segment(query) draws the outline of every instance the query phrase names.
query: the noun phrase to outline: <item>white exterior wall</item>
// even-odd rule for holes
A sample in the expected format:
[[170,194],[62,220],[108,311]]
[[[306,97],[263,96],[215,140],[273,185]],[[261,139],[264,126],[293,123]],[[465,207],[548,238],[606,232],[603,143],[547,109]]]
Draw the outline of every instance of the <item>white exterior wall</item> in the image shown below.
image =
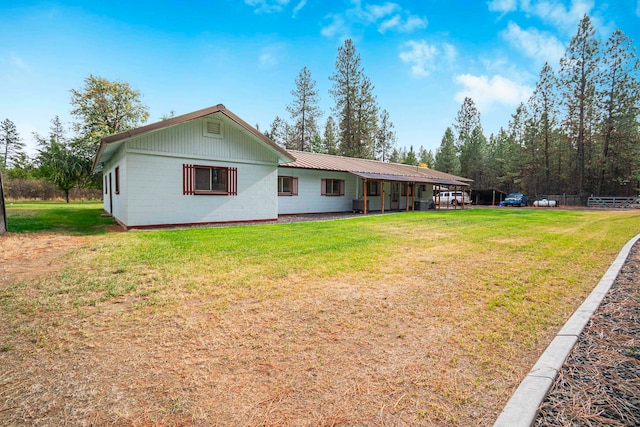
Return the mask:
[[[328,212],[342,212],[351,211],[352,207],[352,201],[356,196],[356,185],[358,185],[360,194],[362,190],[360,179],[346,172],[337,172],[313,170],[294,168],[279,168],[278,172],[280,176],[289,176],[298,177],[298,196],[278,196],[278,210],[279,214],[319,213]],[[339,179],[345,181],[345,191],[343,196],[321,196],[321,185],[322,179]]]
[[[107,179],[107,188],[103,190],[103,207],[105,211],[110,213],[119,221],[123,222],[127,215],[127,170],[126,166],[127,162],[124,154],[124,150],[120,149],[105,167],[103,174],[103,185],[105,185],[105,176]],[[115,178],[116,176],[115,170],[119,166],[119,175],[120,193],[116,194]],[[109,178],[111,181],[111,188],[109,188]]]
[[[298,178],[298,196],[278,196],[278,214],[290,214],[336,212],[346,212],[352,210],[352,199],[363,198],[363,182],[360,178],[345,172],[332,172],[294,168],[281,167],[278,172],[279,176],[290,176]],[[321,196],[321,180],[326,178],[333,179],[345,179],[345,196]],[[375,211],[382,211],[382,195],[378,196],[367,196],[368,210]],[[384,198],[385,210],[391,210],[391,182],[384,182]],[[413,200],[417,201],[420,194],[422,200],[431,200],[433,193],[433,186],[428,184],[425,191],[420,191]],[[399,195],[399,210],[406,210],[407,197]],[[398,183],[401,195],[405,183]],[[408,197],[409,210],[412,209],[412,198]],[[424,184],[417,183],[416,186]]]
[[127,223],[128,227],[167,224],[172,225],[240,221],[267,220],[277,219],[277,172],[275,166],[245,164],[229,162],[197,160],[195,164],[238,168],[238,195],[183,195],[182,164],[195,162],[178,157],[155,156],[136,154],[128,154],[128,171],[130,195]]
[[[278,157],[254,137],[224,116],[213,115],[223,123],[221,137],[212,138],[203,135],[203,118],[127,140],[104,168],[103,179],[111,172],[115,192],[115,167],[120,165],[120,195],[113,194],[113,216],[127,227],[135,227],[245,221],[276,220],[278,213],[277,186],[277,173]],[[189,164],[237,168],[237,195],[183,195],[183,164]],[[109,211],[108,193],[104,195],[104,209]]]

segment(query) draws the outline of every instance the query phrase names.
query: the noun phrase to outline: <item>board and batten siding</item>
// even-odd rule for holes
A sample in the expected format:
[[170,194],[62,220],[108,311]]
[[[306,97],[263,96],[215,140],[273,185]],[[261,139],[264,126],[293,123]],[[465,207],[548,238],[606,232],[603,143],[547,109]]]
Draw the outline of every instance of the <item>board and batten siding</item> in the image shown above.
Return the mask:
[[[257,143],[255,138],[226,117],[220,114],[215,115],[191,121],[155,132],[149,133],[127,141],[127,151],[132,152],[150,152],[160,154],[168,154],[191,158],[214,159],[225,159],[240,162],[260,162],[272,164],[278,164],[278,159],[276,154],[270,151],[261,144]],[[207,121],[220,121],[222,125],[220,137],[205,136],[204,128]]]

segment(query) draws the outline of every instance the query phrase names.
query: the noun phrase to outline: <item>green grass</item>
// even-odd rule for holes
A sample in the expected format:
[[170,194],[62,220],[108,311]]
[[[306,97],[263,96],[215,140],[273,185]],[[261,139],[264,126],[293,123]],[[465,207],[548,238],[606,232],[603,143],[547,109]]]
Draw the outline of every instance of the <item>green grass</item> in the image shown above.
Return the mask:
[[113,224],[113,219],[100,217],[103,212],[102,202],[63,203],[59,202],[7,202],[7,221],[8,231],[13,233],[46,232],[75,235],[94,235],[106,233],[109,225]]
[[[70,338],[72,327],[81,322],[88,337],[97,337],[108,331],[126,331],[139,339],[147,334],[168,334],[187,355],[198,345],[219,349],[215,336],[245,345],[218,356],[223,360],[259,360],[265,353],[284,356],[282,371],[297,375],[286,384],[304,383],[304,369],[296,370],[294,361],[324,357],[338,374],[358,369],[348,360],[350,342],[367,349],[359,358],[374,353],[368,363],[379,363],[378,370],[402,373],[395,384],[408,390],[388,400],[387,407],[407,408],[407,417],[440,413],[444,424],[476,424],[473,417],[484,411],[498,411],[494,401],[504,399],[549,340],[594,287],[624,244],[640,232],[640,212],[536,209],[471,209],[445,212],[420,212],[367,216],[338,221],[108,233],[69,255],[66,269],[31,283],[18,283],[5,287],[0,295],[0,322],[7,326],[4,338],[0,332],[0,353],[14,354],[21,337],[43,348],[84,346],[83,338]],[[50,218],[42,223],[57,224],[50,216],[79,211],[90,217],[102,211],[98,205],[71,207],[38,204],[31,215]],[[174,336],[169,325],[206,318],[190,335]],[[246,384],[261,383],[249,374],[233,380]],[[96,232],[91,226],[69,227],[66,232]],[[385,353],[411,358],[395,361]],[[224,332],[236,324],[241,332]],[[362,384],[374,378],[354,377]]]

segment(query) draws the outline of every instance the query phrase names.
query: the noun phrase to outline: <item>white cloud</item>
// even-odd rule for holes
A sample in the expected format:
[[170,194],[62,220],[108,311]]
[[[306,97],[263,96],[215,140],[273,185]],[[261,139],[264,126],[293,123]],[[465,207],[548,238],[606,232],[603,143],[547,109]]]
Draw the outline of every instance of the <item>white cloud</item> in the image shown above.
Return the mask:
[[307,1],[308,0],[301,0],[295,7],[293,11],[292,17],[294,17],[295,18],[298,12],[306,5]]
[[330,23],[321,30],[322,34],[328,37],[339,36],[344,38],[355,27],[366,27],[374,25],[380,33],[384,33],[388,31],[410,32],[427,26],[427,19],[423,17],[419,17],[402,8],[399,4],[391,2],[387,2],[383,4],[366,4],[363,6],[359,0],[352,0],[352,7],[341,13],[329,15]]
[[259,56],[259,63],[262,69],[275,67],[277,64],[278,66],[280,56],[283,49],[281,45],[274,44],[263,48]]
[[594,6],[593,0],[572,0],[570,7],[567,8],[562,2],[555,0],[548,0],[536,1],[522,0],[522,8],[525,12],[530,13],[559,28],[574,30],[578,22],[582,19],[585,14],[589,14]]
[[267,13],[278,12],[282,11],[284,7],[288,4],[290,0],[245,0],[245,4],[255,8],[255,13]]
[[7,74],[11,74],[15,76],[22,75],[28,73],[32,71],[30,66],[24,59],[13,52],[10,52],[6,55],[0,56],[0,62],[3,66],[2,68]]
[[515,48],[528,56],[537,60],[541,63],[545,62],[553,63],[557,63],[564,54],[565,48],[561,42],[554,36],[548,33],[542,32],[536,29],[523,29],[514,22],[509,22],[507,29],[502,32],[501,36]]
[[424,40],[412,41],[407,42],[404,46],[408,49],[400,52],[399,57],[403,62],[411,65],[411,74],[417,77],[428,77],[431,72],[435,69],[437,64],[441,64],[446,63],[451,64],[454,60],[456,56],[456,49],[451,45],[444,43],[439,46],[433,44],[429,44]]
[[512,12],[517,9],[517,4],[516,0],[492,0],[488,2],[488,7],[490,11],[505,13]]
[[455,79],[457,83],[463,86],[463,89],[456,93],[454,98],[458,102],[462,103],[466,97],[472,98],[480,110],[488,109],[495,104],[500,104],[508,106],[517,106],[520,102],[524,102],[530,97],[533,92],[533,88],[516,82],[500,75],[495,75],[490,78],[484,75],[476,76],[469,74],[457,75]]

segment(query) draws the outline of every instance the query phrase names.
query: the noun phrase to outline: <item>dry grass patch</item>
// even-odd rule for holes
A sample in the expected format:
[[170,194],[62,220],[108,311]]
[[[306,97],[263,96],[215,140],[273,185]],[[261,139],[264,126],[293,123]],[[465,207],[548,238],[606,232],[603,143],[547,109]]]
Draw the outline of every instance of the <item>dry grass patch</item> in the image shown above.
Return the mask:
[[3,325],[0,342],[7,350],[0,353],[0,421],[10,424],[187,425],[309,425],[491,425],[510,394],[553,335],[598,280],[625,241],[640,231],[640,215],[633,213],[477,209],[447,213],[412,213],[316,223],[145,232],[110,235],[72,254],[72,266],[55,277],[11,285],[0,300]]

